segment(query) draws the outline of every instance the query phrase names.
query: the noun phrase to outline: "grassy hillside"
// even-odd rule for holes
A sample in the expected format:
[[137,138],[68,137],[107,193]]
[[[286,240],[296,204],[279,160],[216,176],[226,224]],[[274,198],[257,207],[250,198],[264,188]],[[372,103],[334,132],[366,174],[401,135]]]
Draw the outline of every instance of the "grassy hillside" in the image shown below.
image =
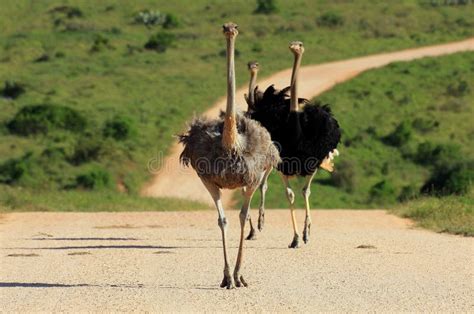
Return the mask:
[[[343,130],[342,146],[339,148],[341,155],[336,161],[336,172],[332,176],[322,170],[317,176],[313,188],[312,206],[327,208],[345,208],[386,207],[396,202],[415,197],[428,179],[462,163],[463,168],[458,171],[464,181],[473,181],[474,147],[472,143],[474,139],[474,66],[474,53],[470,52],[435,58],[429,58],[406,63],[396,63],[383,68],[367,72],[352,80],[339,85],[317,98],[324,103],[329,103]],[[271,187],[269,191],[268,202],[269,207],[287,207],[283,186],[277,175],[273,175],[270,181]],[[300,179],[296,186],[299,192],[304,180]],[[300,196],[297,205],[304,208],[303,200]]]
[[[239,86],[247,80],[245,64],[249,59],[257,59],[262,63],[265,76],[290,65],[286,43],[295,39],[303,40],[309,52],[304,56],[307,64],[466,38],[474,35],[474,17],[465,5],[438,5],[428,1],[393,1],[375,4],[371,1],[344,2],[322,1],[276,1],[278,10],[271,14],[255,14],[255,1],[236,1],[226,2],[197,0],[192,2],[168,1],[31,1],[2,1],[0,8],[0,123],[0,184],[1,202],[10,204],[8,208],[22,208],[23,195],[33,195],[28,204],[35,206],[38,194],[48,196],[49,208],[62,208],[65,202],[76,203],[78,199],[89,197],[88,190],[111,195],[119,187],[131,195],[130,202],[142,202],[133,196],[149,175],[147,168],[148,161],[168,149],[173,137],[195,112],[201,112],[225,93],[224,41],[219,27],[224,21],[233,20],[241,25],[237,46],[237,77]],[[365,196],[342,194],[336,201],[316,203],[317,206],[338,206],[357,204],[365,208]],[[334,109],[339,116],[345,114],[341,108],[353,108],[342,104]],[[271,205],[282,204],[272,192]],[[156,202],[157,210],[170,202]],[[348,132],[357,127],[344,124]],[[369,151],[365,162],[372,162]],[[179,207],[194,206],[180,203]],[[383,126],[376,131],[386,131]],[[335,102],[343,99],[327,99]]]

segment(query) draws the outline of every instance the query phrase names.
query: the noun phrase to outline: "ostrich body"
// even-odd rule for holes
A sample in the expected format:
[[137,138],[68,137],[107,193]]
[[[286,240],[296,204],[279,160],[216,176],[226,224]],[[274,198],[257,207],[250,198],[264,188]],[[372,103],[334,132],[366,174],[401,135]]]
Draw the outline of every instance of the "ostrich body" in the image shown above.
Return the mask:
[[[310,207],[309,202],[311,181],[320,167],[332,173],[333,169],[332,159],[338,155],[337,146],[341,137],[339,125],[332,115],[330,108],[326,105],[314,104],[297,96],[298,86],[298,73],[304,49],[302,42],[291,42],[290,49],[294,55],[294,61],[290,87],[282,90],[276,90],[273,85],[267,88],[264,93],[253,87],[253,98],[250,90],[248,99],[249,107],[248,116],[258,121],[270,132],[272,139],[279,147],[282,161],[277,168],[281,175],[286,188],[286,194],[290,206],[294,236],[289,248],[295,248],[299,246],[299,234],[296,222],[294,204],[294,194],[289,183],[289,178],[293,176],[302,176],[307,178],[302,192],[305,200],[306,214],[303,236],[303,242],[308,243],[311,225]],[[290,88],[290,97],[287,95]]]
[[[233,288],[235,283],[236,287],[247,286],[240,272],[243,256],[244,229],[252,197],[266,173],[280,161],[278,151],[274,145],[267,130],[261,126],[258,122],[236,114],[235,97],[234,48],[235,39],[238,33],[236,24],[227,23],[223,26],[227,44],[227,105],[225,115],[220,118],[211,120],[202,118],[195,119],[186,134],[180,136],[180,142],[184,144],[184,149],[180,157],[182,163],[193,167],[214,200],[218,213],[218,224],[221,230],[224,255],[224,278],[220,287]],[[230,272],[227,253],[227,243],[226,239],[227,221],[221,199],[221,188],[233,189],[239,187],[244,188],[244,201],[239,215],[241,230],[239,247],[235,269],[232,277]]]

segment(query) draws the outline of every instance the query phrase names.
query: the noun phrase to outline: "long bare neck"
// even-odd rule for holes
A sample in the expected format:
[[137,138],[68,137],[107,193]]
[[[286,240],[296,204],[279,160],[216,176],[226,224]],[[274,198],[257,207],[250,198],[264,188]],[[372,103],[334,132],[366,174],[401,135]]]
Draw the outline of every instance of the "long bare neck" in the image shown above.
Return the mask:
[[291,80],[291,92],[290,107],[290,111],[298,111],[299,107],[298,98],[298,76],[302,55],[303,54],[295,54]]
[[251,105],[254,105],[255,103],[255,89],[257,77],[257,71],[250,71],[250,75],[249,90],[249,101]]
[[235,38],[227,38],[227,103],[225,116],[223,133],[222,142],[224,148],[230,150],[237,148],[237,130],[236,117],[235,94],[235,73],[234,56],[234,52]]

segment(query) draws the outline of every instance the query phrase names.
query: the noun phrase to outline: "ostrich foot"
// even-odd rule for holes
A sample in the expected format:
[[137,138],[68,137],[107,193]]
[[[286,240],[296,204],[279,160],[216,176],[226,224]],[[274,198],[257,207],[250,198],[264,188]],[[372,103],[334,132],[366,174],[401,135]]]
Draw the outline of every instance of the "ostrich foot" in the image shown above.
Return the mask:
[[263,230],[264,225],[265,215],[264,210],[261,209],[259,212],[258,225],[258,230],[261,231]]
[[306,219],[305,222],[305,224],[303,232],[303,240],[305,244],[309,242],[309,239],[311,227],[311,222]]
[[292,248],[298,248],[299,246],[299,235],[297,234],[295,234],[293,240],[289,246],[287,247]]
[[232,278],[229,273],[228,275],[224,275],[224,277],[220,286],[222,288],[226,287],[227,289],[231,289],[235,288]]
[[256,240],[256,232],[254,228],[251,228],[249,233],[247,237],[246,236],[246,240]]
[[236,287],[247,287],[248,285],[241,274],[240,276],[239,273],[234,273],[234,279]]

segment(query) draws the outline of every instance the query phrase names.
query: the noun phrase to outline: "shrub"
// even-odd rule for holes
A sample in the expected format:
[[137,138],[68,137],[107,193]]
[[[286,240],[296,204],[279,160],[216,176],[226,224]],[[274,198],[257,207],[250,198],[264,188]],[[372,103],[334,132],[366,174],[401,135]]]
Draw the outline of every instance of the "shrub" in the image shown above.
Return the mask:
[[125,140],[131,137],[135,132],[133,122],[129,118],[121,116],[117,116],[112,119],[107,121],[103,129],[103,135],[106,137],[111,137],[115,139],[120,141]]
[[355,187],[355,169],[354,164],[350,161],[346,160],[342,160],[337,166],[331,177],[331,181],[334,186],[339,187],[343,189],[348,192],[352,192]]
[[87,172],[76,177],[76,187],[81,188],[92,190],[107,188],[111,186],[111,177],[109,173],[105,170],[101,168],[97,167],[97,168],[92,169]]
[[74,148],[74,152],[68,159],[69,162],[75,165],[78,165],[92,161],[95,161],[99,159],[103,152],[103,142],[99,139],[95,138],[81,137],[77,142]]
[[342,16],[335,12],[326,12],[318,17],[316,20],[317,25],[322,27],[326,27],[333,28],[341,26],[344,24],[344,19]]
[[465,111],[468,107],[467,102],[462,99],[457,98],[455,99],[450,99],[445,103],[439,107],[440,112],[441,111],[449,111],[459,113]]
[[148,41],[145,45],[144,48],[150,50],[154,50],[161,53],[165,52],[174,42],[175,40],[175,36],[170,33],[160,32],[156,34],[155,34],[150,37]]
[[11,133],[25,136],[40,133],[46,134],[53,129],[62,129],[80,133],[86,127],[86,120],[75,110],[68,107],[44,104],[46,105],[36,105],[26,106],[19,110],[12,120],[7,123],[7,127]]
[[278,8],[276,4],[275,0],[257,0],[257,6],[254,12],[256,14],[271,14],[276,13],[278,12]]
[[175,15],[171,14],[166,14],[163,24],[163,27],[166,29],[177,28],[179,25],[180,24],[178,19]]
[[403,202],[414,199],[418,196],[419,192],[419,189],[412,185],[408,185],[403,187],[398,197],[398,201]]
[[371,201],[379,202],[380,203],[393,202],[395,199],[395,189],[391,183],[385,180],[379,182],[372,186],[370,190],[370,197]]
[[160,12],[156,10],[157,11],[147,10],[149,9],[139,12],[135,18],[135,22],[138,23],[142,24],[148,27],[154,26],[157,25],[162,25],[166,20],[167,15]]
[[75,18],[75,17],[79,18],[83,17],[83,13],[79,8],[75,7],[68,6],[64,5],[65,6],[59,6],[54,8],[49,11],[51,13],[59,13],[65,15],[68,19]]
[[446,94],[455,97],[460,97],[464,96],[468,94],[470,90],[468,83],[466,81],[462,80],[457,84],[451,84],[447,87]]
[[418,144],[417,150],[413,158],[416,163],[424,165],[431,165],[437,167],[443,166],[451,163],[461,159],[462,154],[461,152],[461,148],[459,145],[450,143],[448,144],[435,144],[431,142],[428,141]]
[[92,52],[98,52],[104,49],[105,48],[109,49],[113,49],[113,46],[109,43],[109,39],[99,34],[94,37],[94,39],[93,44],[90,50]]
[[2,97],[14,99],[18,98],[19,96],[25,92],[24,86],[21,84],[16,82],[10,81],[5,81],[4,86],[0,93]]
[[436,168],[431,176],[421,189],[422,193],[434,194],[437,195],[466,194],[470,191],[474,177],[474,161],[464,161],[441,165]]
[[397,126],[393,132],[388,135],[384,138],[384,142],[390,145],[394,146],[399,147],[405,144],[410,140],[412,133],[412,129],[410,125],[407,121],[404,121]]
[[421,118],[416,118],[412,123],[413,128],[414,128],[419,131],[425,133],[430,131],[438,127],[439,126],[439,122],[434,120]]
[[23,157],[17,158],[13,158],[6,161],[0,165],[0,183],[9,184],[13,184],[19,181],[23,176],[27,174],[32,153],[26,153]]

